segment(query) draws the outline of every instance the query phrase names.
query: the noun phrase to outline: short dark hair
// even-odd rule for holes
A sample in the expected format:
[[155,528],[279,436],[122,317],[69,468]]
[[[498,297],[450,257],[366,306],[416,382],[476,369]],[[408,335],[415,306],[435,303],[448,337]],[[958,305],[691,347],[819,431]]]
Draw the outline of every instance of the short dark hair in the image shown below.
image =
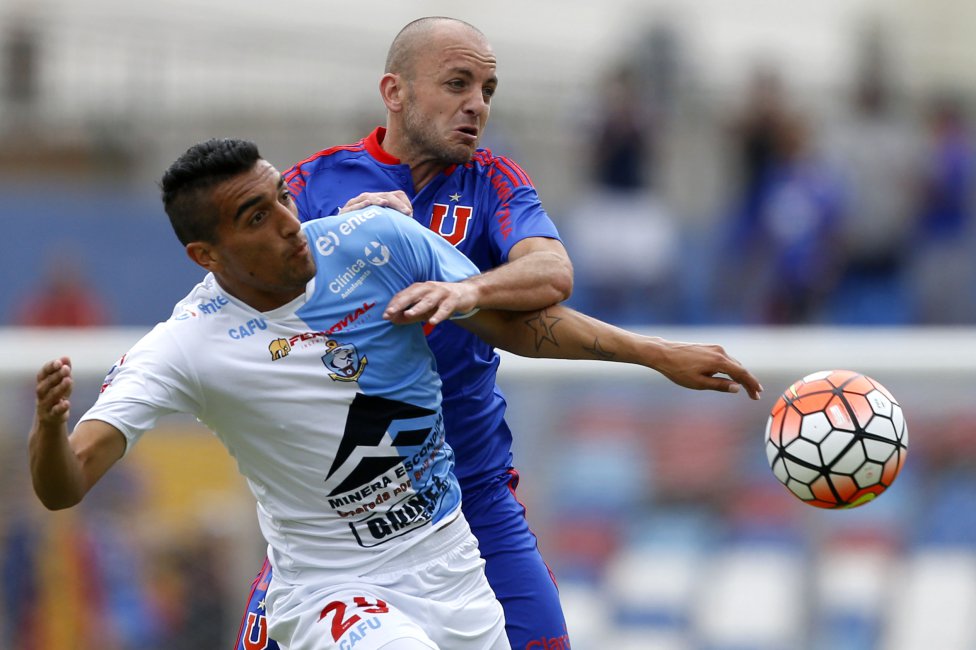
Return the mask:
[[177,237],[184,246],[195,241],[214,242],[217,218],[212,205],[207,205],[203,192],[234,176],[249,171],[262,158],[257,147],[252,141],[228,138],[224,139],[212,139],[193,145],[174,162],[165,172],[160,183],[164,207]]

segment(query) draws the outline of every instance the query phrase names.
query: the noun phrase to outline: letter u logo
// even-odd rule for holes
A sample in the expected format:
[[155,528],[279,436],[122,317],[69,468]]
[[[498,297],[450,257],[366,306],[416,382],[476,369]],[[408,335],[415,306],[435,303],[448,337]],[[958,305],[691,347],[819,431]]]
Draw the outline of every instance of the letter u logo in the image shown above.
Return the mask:
[[473,209],[469,206],[456,205],[452,207],[444,204],[434,204],[430,225],[430,229],[437,233],[454,246],[456,246],[465,239]]
[[[268,625],[265,617],[253,612],[248,612],[246,626],[241,640],[244,650],[266,650],[268,646]],[[254,633],[257,632],[256,639]]]

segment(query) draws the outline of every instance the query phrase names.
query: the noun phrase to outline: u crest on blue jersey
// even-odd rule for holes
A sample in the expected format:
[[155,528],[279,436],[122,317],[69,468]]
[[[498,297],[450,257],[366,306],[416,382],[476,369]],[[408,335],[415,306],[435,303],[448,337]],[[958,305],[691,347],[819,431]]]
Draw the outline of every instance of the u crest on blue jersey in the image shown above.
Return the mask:
[[365,355],[360,357],[355,344],[341,344],[330,339],[326,344],[328,352],[320,358],[325,366],[331,371],[329,375],[333,380],[348,382],[357,381],[364,371],[367,364],[367,359]]
[[456,246],[465,239],[473,211],[473,207],[457,205],[451,206],[444,204],[434,203],[430,225],[430,229],[437,233],[454,246]]

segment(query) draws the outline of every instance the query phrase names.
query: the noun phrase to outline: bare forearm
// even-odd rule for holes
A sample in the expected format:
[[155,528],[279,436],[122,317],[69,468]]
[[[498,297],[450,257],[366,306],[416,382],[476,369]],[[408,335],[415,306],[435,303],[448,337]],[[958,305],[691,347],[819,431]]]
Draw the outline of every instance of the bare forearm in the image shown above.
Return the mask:
[[495,346],[521,356],[541,358],[614,361],[654,367],[661,352],[661,339],[643,336],[613,326],[561,305],[557,305],[530,312],[498,314],[508,324],[503,327],[492,327],[490,332],[479,332],[479,336],[488,339]]
[[692,389],[737,392],[742,385],[752,399],[758,399],[762,389],[758,380],[719,345],[669,341],[658,337],[642,336],[608,324],[561,305],[557,305],[529,313],[517,313],[493,311],[476,314],[466,326],[483,339],[495,346],[523,356],[542,358],[596,360],[638,364],[659,372],[677,385]]
[[43,505],[52,510],[67,508],[80,502],[87,490],[82,465],[69,444],[65,425],[49,426],[41,425],[35,420],[29,439],[29,456],[31,476],[34,490]]
[[537,251],[526,254],[503,265],[465,281],[476,286],[478,294],[478,307],[486,309],[501,309],[515,311],[525,311],[543,308],[560,302],[568,298],[572,291],[573,273],[571,264],[566,256],[551,251]]
[[558,240],[530,236],[514,245],[509,253],[509,262],[489,271],[469,278],[461,282],[418,282],[397,293],[386,306],[382,317],[398,325],[425,321],[433,326],[457,313],[468,313],[475,309],[485,309],[523,312],[537,310],[563,301],[571,295],[573,282],[573,268],[565,249]]
[[87,492],[125,451],[125,438],[114,426],[95,420],[82,421],[69,437],[67,427],[70,410],[70,397],[73,385],[70,358],[62,357],[44,364],[37,376],[35,417],[28,441],[29,463],[33,487],[38,497],[47,508],[54,510],[67,508],[79,503]]

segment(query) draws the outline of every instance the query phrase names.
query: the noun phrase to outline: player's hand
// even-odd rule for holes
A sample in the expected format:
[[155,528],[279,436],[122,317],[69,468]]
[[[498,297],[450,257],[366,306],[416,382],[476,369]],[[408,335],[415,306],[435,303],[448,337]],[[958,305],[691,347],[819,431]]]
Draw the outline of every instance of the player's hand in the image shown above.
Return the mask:
[[663,360],[656,365],[656,369],[677,385],[696,390],[712,390],[722,392],[737,393],[743,387],[751,399],[758,400],[763,389],[757,378],[736,360],[730,357],[720,345],[690,343],[663,341],[664,347]]
[[400,190],[389,192],[365,192],[349,200],[339,211],[340,214],[374,205],[391,208],[409,216],[413,216],[413,207],[411,202],[406,193]]
[[38,373],[36,377],[36,414],[39,425],[46,428],[59,427],[66,424],[69,416],[70,406],[69,400],[73,386],[73,380],[71,374],[71,360],[67,357],[62,357],[45,364]]
[[424,322],[435,325],[449,318],[456,313],[468,313],[477,307],[478,294],[475,286],[465,282],[445,282],[428,281],[413,284],[393,296],[383,313],[383,318],[399,325],[418,322]]

